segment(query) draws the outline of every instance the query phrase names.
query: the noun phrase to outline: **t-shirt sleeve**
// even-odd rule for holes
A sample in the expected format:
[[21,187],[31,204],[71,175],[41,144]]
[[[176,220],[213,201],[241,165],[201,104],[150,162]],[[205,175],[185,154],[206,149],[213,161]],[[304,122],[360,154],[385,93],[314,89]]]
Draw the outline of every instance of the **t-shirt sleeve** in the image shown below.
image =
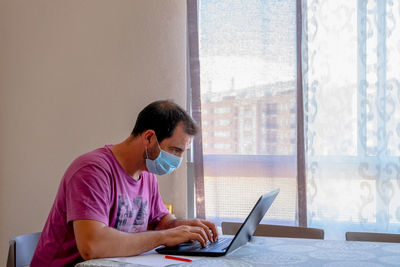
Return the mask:
[[95,166],[91,166],[90,165],[82,168],[73,174],[66,187],[66,199],[67,221],[68,223],[75,220],[86,219],[94,220],[102,222],[107,225],[109,224],[110,194],[110,182],[105,172],[101,169]]
[[153,177],[152,190],[152,200],[150,213],[149,220],[149,224],[154,224],[159,222],[165,215],[169,214],[168,210],[165,206],[162,200],[159,190],[158,185],[157,178]]

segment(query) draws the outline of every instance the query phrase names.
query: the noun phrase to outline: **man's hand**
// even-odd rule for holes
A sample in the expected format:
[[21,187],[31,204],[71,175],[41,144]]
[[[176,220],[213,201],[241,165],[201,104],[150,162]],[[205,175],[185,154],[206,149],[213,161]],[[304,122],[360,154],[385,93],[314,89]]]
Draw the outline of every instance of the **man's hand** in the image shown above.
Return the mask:
[[[205,236],[205,240],[209,240],[210,242],[214,242],[218,240],[218,235],[217,230],[215,224],[206,220],[199,219],[183,220],[177,220],[173,215],[167,214],[169,215],[164,216],[161,221],[157,224],[156,230],[170,229],[172,230],[181,226],[187,226],[191,228],[179,228],[190,232],[200,234],[199,229],[201,229]],[[198,240],[203,246],[207,243],[203,243],[199,237],[187,240],[183,240],[181,243],[191,240]],[[179,231],[178,234],[185,234]],[[185,236],[187,236],[187,232],[186,234]],[[204,235],[200,235],[204,237],[204,236]]]
[[175,222],[179,225],[185,225],[199,227],[203,229],[207,235],[208,239],[210,242],[214,242],[218,240],[218,233],[215,224],[209,221],[201,219],[193,219],[191,220],[177,220],[177,222]]
[[169,246],[175,246],[182,243],[189,241],[195,241],[195,240],[199,241],[204,248],[207,244],[207,236],[203,228],[199,227],[183,225],[177,227],[165,230],[163,231],[165,232],[164,245]]

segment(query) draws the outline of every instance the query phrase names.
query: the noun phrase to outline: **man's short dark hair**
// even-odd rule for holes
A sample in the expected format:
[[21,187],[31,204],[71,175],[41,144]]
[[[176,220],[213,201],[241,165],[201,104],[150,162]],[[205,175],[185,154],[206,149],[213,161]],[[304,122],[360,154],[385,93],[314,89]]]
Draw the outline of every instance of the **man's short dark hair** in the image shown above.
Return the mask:
[[158,142],[161,142],[163,139],[171,137],[178,123],[183,122],[183,128],[185,133],[192,136],[196,135],[198,131],[198,128],[196,124],[189,114],[179,106],[170,100],[161,100],[153,102],[144,108],[139,114],[137,118],[136,123],[133,130],[131,134],[135,137],[139,135],[145,131],[150,129],[155,131],[157,138]]

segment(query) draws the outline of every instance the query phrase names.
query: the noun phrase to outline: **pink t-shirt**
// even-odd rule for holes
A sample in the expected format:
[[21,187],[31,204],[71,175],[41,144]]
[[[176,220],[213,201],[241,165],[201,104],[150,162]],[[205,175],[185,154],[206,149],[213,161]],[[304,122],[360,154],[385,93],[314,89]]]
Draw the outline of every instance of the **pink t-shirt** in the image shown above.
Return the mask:
[[69,167],[63,177],[55,200],[43,230],[30,266],[70,266],[79,262],[83,261],[77,249],[72,223],[74,220],[87,219],[99,221],[110,227],[126,232],[142,232],[147,230],[150,225],[158,223],[168,212],[159,193],[157,180],[155,175],[144,171],[138,181],[129,176],[116,159],[109,147],[105,146],[78,157]]

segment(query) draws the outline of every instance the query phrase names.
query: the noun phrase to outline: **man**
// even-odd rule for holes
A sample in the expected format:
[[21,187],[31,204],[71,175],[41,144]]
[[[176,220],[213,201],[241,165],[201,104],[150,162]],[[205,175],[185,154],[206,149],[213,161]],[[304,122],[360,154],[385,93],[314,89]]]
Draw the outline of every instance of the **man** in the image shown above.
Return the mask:
[[188,149],[197,130],[196,124],[184,110],[171,101],[157,101],[150,104],[139,113],[135,126],[130,136],[120,144],[106,146],[78,157],[67,169],[62,180],[54,203],[37,246],[31,266],[69,266],[81,261],[95,258],[128,256],[137,255],[161,245],[173,246],[191,240],[198,240],[204,247],[208,240],[212,242],[218,239],[215,225],[205,220],[178,220],[168,212],[161,199],[155,174],[161,175],[170,173],[180,165],[184,152]]

